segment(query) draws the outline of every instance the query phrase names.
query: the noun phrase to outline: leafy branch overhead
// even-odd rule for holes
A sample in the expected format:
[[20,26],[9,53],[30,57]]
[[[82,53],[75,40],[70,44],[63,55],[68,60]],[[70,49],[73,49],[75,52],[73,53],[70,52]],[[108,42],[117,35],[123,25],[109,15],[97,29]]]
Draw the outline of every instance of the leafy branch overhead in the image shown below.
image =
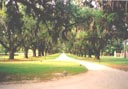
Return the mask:
[[[25,53],[25,57],[27,58],[29,48],[30,50],[31,48],[33,52],[33,56],[37,56],[36,51],[37,49],[38,51],[38,56],[46,55],[45,54],[45,52],[51,53],[60,52],[61,47],[64,51],[67,51],[76,54],[84,55],[88,54],[90,58],[92,54],[93,55],[98,59],[100,58],[100,52],[104,50],[110,42],[110,40],[114,40],[120,39],[120,41],[124,40],[128,38],[128,26],[127,1],[121,1],[123,2],[117,1],[103,1],[103,2],[96,0],[87,0],[80,2],[82,1],[74,0],[0,0],[0,32],[1,30],[0,37],[0,43],[9,53],[9,59],[14,59],[14,53],[18,51],[19,50],[23,49]],[[62,44],[64,48],[62,48]]]

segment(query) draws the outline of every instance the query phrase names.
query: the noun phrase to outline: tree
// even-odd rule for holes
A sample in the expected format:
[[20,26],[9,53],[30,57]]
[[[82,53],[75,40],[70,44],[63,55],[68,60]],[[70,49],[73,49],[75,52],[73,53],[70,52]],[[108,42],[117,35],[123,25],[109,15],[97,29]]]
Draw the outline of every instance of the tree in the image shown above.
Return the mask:
[[[128,1],[108,1],[104,2],[103,8],[105,14],[106,12],[106,15],[113,13],[115,13],[114,16],[113,21],[112,19],[110,26],[109,24],[109,29],[114,30],[112,34],[112,37],[124,40],[124,42],[127,38],[128,40],[128,34],[127,36],[128,32],[128,13],[127,15],[128,8],[127,10],[128,6]],[[124,49],[124,58],[126,58],[126,54],[125,56],[126,53]]]
[[101,49],[103,49],[106,44],[107,40],[107,36],[108,37],[105,29],[106,25],[106,22],[105,24],[104,20],[108,20],[104,18],[104,15],[102,11],[100,10],[90,9],[85,7],[83,8],[82,6],[81,15],[80,13],[81,17],[79,17],[75,20],[79,21],[79,24],[76,24],[79,26],[79,30],[81,30],[81,32],[85,32],[86,36],[85,34],[84,41],[85,43],[83,44],[87,46],[86,49],[89,56],[90,58],[92,54],[94,54],[96,58],[97,59],[101,59],[99,58]]
[[22,41],[21,37],[22,35],[21,36],[22,28],[21,30],[22,26],[23,23],[21,19],[22,17],[22,16],[18,9],[20,8],[16,6],[18,6],[18,3],[16,2],[9,1],[6,5],[6,10],[7,8],[6,13],[6,22],[4,24],[5,27],[2,32],[3,37],[0,42],[1,42],[1,43],[9,52],[9,59],[14,59],[14,53],[15,53],[17,49],[20,45]]
[[23,38],[22,45],[24,49],[25,57],[26,58],[28,58],[28,51],[31,47],[32,44],[35,40],[34,36],[33,38],[34,34],[33,36],[33,31],[35,30],[35,26],[36,22],[33,18],[32,16],[28,16],[24,15],[23,19],[24,23],[23,27],[23,31],[22,40]]
[[110,40],[109,39],[106,46],[103,51],[104,51],[104,54],[107,55],[114,55],[114,51],[118,52],[116,53],[121,53],[121,52],[123,49],[123,44],[121,39],[114,39],[114,38]]
[[[2,8],[0,12],[5,18],[2,17],[0,20],[0,29],[1,31],[0,36],[3,38],[0,38],[0,44],[8,50],[10,54],[10,59],[14,59],[14,54],[18,49],[19,48],[23,47],[25,52],[25,57],[29,57],[27,55],[28,49],[32,48],[33,52],[33,56],[36,56],[36,49],[38,49],[38,56],[40,56],[44,55],[44,52],[56,52],[60,51],[56,47],[60,48],[60,45],[63,44],[65,48],[66,48],[67,44],[71,52],[73,52],[77,54],[82,55],[87,53],[90,57],[94,54],[97,59],[100,59],[100,53],[104,48],[107,45],[108,41],[114,38],[117,39],[117,38],[125,40],[128,38],[128,30],[127,32],[128,26],[127,18],[128,20],[127,10],[125,2],[114,1],[108,1],[108,3],[107,4],[104,0],[103,3],[99,1],[93,0],[85,0],[85,2],[78,2],[78,0],[74,0],[76,1],[74,2],[71,0],[1,0],[0,3],[0,8]],[[100,7],[103,4],[103,8]],[[73,49],[72,47],[71,45],[73,45]],[[3,9],[4,6],[5,9]],[[89,6],[90,8],[87,7]],[[6,13],[5,11],[6,8]]]

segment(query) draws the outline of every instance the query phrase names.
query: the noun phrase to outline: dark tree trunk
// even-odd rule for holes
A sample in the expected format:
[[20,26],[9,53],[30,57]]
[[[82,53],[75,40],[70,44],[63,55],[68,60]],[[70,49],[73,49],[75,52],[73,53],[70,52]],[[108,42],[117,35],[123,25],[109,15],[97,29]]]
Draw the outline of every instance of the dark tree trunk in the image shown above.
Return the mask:
[[45,47],[44,44],[40,44],[38,47],[38,56],[44,56]]
[[127,42],[128,41],[124,40],[124,58],[126,58],[126,46]]
[[91,54],[88,54],[88,57],[91,58],[92,58]]
[[14,50],[10,50],[9,53],[9,60],[14,60],[14,55],[15,51]]
[[28,48],[25,48],[24,53],[24,57],[27,58],[28,58]]
[[92,54],[89,50],[88,57],[91,58],[92,58]]
[[42,52],[42,56],[46,56],[46,52],[45,55],[43,51]]
[[42,56],[45,56],[47,54],[44,54],[45,50],[45,46],[43,44],[42,48],[41,52],[42,50]]
[[33,57],[36,57],[36,48],[33,48]]
[[39,47],[38,50],[38,56],[41,56],[42,54],[41,50],[40,49]]
[[92,57],[92,53],[90,49],[88,51],[88,57],[91,58]]
[[99,55],[95,55],[95,58],[99,60],[100,60],[100,56]]
[[96,50],[98,51],[95,51],[95,58],[99,60],[100,60],[100,50]]

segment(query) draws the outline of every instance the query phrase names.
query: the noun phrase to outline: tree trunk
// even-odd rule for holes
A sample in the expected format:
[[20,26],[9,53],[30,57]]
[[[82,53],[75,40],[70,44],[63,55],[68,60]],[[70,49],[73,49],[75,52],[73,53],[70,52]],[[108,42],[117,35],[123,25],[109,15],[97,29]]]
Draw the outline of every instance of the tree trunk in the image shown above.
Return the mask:
[[45,54],[42,50],[42,56],[45,56],[46,54],[46,52]]
[[95,58],[99,60],[100,60],[100,51],[98,50],[96,51],[95,52]]
[[95,55],[95,58],[99,60],[100,60],[100,56],[99,55]]
[[89,54],[88,57],[91,58],[92,58],[91,54]]
[[25,48],[24,53],[24,57],[27,58],[28,58],[28,48]]
[[10,50],[9,53],[9,60],[14,60],[14,55],[15,51],[14,50]]
[[90,49],[88,51],[88,57],[91,58],[92,57],[92,53]]
[[42,56],[45,56],[44,51],[45,53],[45,46],[42,46],[42,51],[41,49]]
[[127,40],[124,40],[124,58],[126,58],[126,46]]
[[36,48],[33,48],[33,57],[36,57]]
[[38,48],[38,56],[41,56],[42,53],[40,48]]

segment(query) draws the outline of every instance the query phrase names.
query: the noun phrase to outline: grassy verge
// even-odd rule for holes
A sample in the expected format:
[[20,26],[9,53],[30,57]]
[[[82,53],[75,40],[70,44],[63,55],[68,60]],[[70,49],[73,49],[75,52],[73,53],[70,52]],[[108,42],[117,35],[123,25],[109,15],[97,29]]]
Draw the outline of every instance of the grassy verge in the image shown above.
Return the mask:
[[[85,67],[81,66],[78,64],[71,62],[67,62],[51,61],[45,61],[41,62],[1,62],[0,65],[0,82],[7,81],[12,81],[29,80],[37,79],[44,80],[49,80],[56,77],[62,77],[68,75],[72,75],[77,74],[83,72],[87,71],[86,70]],[[65,71],[68,74],[64,75]]]
[[[46,58],[42,57],[38,57],[31,59],[28,60],[43,60],[41,61],[20,61],[18,60],[23,60],[22,58],[20,59],[16,59],[19,61],[6,61],[2,62],[1,60],[0,65],[0,82],[16,81],[29,80],[40,80],[38,81],[50,80],[54,78],[59,78],[67,76],[74,75],[80,73],[85,72],[88,70],[84,67],[79,65],[79,64],[72,62],[65,62],[61,61],[49,60],[50,59],[54,59],[60,54],[56,54],[48,56]],[[45,59],[47,60],[44,60]]]
[[[16,60],[20,61],[18,60],[23,61],[21,60],[28,61],[33,61],[40,60],[38,61],[42,60],[46,60],[53,59],[57,58],[60,54],[60,53],[50,55],[38,57],[32,57],[32,54],[31,56],[30,54],[28,59],[26,58],[24,58],[24,54],[22,53],[17,53],[19,54],[15,55],[15,60]],[[0,61],[8,61],[8,55],[0,55]]]
[[78,59],[83,60],[90,62],[98,63],[109,66],[110,67],[119,69],[123,70],[128,71],[128,59],[127,59],[120,57],[106,56],[101,56],[101,59],[99,60],[95,60],[95,58],[92,58],[80,57],[77,56],[72,54],[68,54],[68,56]]
[[[31,57],[27,58],[30,60],[34,60],[32,61],[37,60],[41,60],[39,61],[44,60],[53,60],[59,56],[61,54],[59,53],[55,54],[49,55],[46,56],[38,57]],[[22,59],[21,58],[21,60],[22,60]],[[26,59],[26,60],[27,60],[28,59]]]

